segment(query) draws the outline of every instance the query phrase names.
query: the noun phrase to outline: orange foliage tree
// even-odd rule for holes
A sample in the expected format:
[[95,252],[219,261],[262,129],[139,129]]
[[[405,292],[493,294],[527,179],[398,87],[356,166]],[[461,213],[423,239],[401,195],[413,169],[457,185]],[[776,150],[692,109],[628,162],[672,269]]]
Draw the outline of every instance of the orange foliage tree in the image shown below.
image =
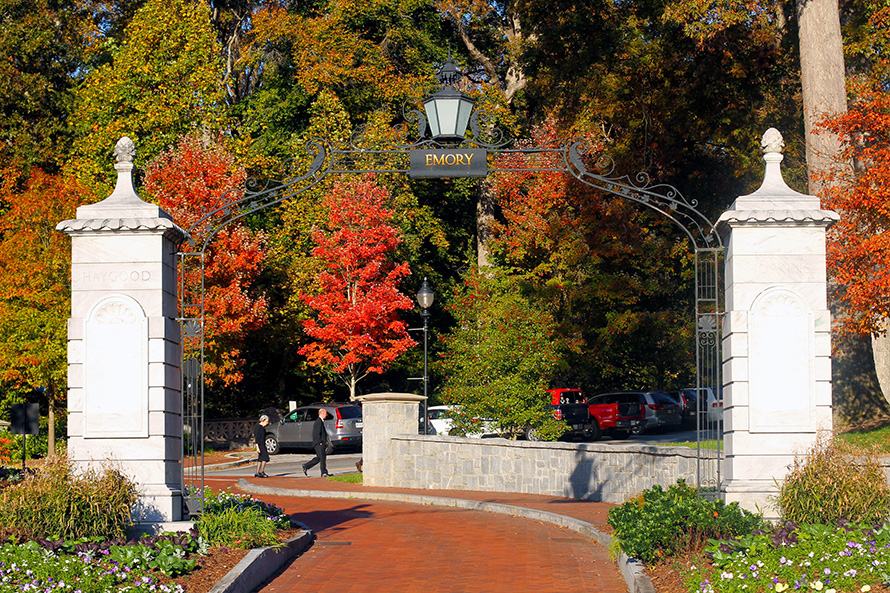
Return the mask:
[[369,373],[382,373],[400,354],[417,343],[407,335],[406,324],[399,319],[398,311],[413,309],[413,301],[398,290],[402,278],[410,274],[408,263],[393,264],[391,258],[400,241],[399,230],[389,223],[394,213],[384,205],[390,200],[390,194],[369,175],[359,180],[336,184],[325,198],[324,207],[328,209],[327,229],[315,231],[313,238],[317,245],[312,254],[327,268],[317,276],[318,294],[301,296],[318,318],[304,321],[305,332],[314,340],[299,350],[313,366],[329,366],[348,385],[351,401],[356,395],[356,384]]
[[35,168],[23,187],[16,187],[9,177],[0,189],[0,197],[5,211],[0,220],[0,297],[0,380],[22,392],[45,386],[51,424],[56,404],[64,402],[67,382],[67,319],[70,313],[70,244],[68,238],[54,229],[58,221],[74,218],[76,208],[84,192],[72,179],[48,174]]
[[821,178],[828,188],[822,195],[824,206],[841,213],[840,221],[828,230],[827,262],[833,281],[834,297],[842,308],[837,318],[841,332],[862,335],[883,333],[886,329],[882,321],[890,315],[890,96],[882,88],[859,88],[859,99],[850,105],[846,113],[822,123],[825,132],[837,135],[845,140],[841,160]]
[[[260,327],[266,319],[267,303],[264,295],[252,295],[251,289],[260,272],[266,255],[265,236],[238,222],[225,227],[213,237],[206,250],[204,270],[205,286],[205,380],[212,385],[216,380],[226,385],[237,383],[243,378],[242,369],[244,362],[241,351],[247,333]],[[183,136],[177,144],[161,154],[148,165],[145,175],[145,188],[182,228],[188,229],[205,215],[221,205],[221,200],[232,201],[240,197],[246,173],[218,142],[196,135]],[[191,230],[192,238],[200,247],[210,230],[207,225]]]

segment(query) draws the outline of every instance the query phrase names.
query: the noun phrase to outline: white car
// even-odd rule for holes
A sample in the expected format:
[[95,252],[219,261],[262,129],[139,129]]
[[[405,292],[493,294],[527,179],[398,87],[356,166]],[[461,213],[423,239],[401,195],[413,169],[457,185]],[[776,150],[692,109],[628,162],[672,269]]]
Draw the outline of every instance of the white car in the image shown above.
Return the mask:
[[[456,410],[455,406],[430,406],[427,411],[431,426],[433,427],[436,435],[448,435],[453,423],[452,416]],[[476,438],[486,438],[499,436],[495,429],[494,422],[490,420],[482,419],[476,419],[481,430],[466,434],[467,437]]]
[[715,425],[722,421],[723,404],[722,391],[718,397],[713,388],[708,387],[700,388],[696,388],[692,387],[687,389],[694,392],[699,399],[698,406],[702,413],[706,412],[706,419],[709,424]]

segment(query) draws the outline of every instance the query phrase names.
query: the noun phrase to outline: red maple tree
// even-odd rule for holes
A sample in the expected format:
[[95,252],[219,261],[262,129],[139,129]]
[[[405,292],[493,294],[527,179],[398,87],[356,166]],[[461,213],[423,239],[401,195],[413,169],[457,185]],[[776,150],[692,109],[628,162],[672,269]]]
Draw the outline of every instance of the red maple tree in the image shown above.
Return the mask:
[[[218,380],[227,385],[237,383],[243,378],[242,369],[244,362],[241,351],[246,334],[262,326],[266,319],[267,301],[264,295],[253,296],[250,289],[259,274],[266,255],[265,235],[256,233],[238,222],[225,227],[214,236],[206,249],[204,269],[205,291],[205,320],[204,333],[205,355],[205,379],[209,385]],[[225,202],[231,202],[241,197],[241,188],[246,177],[245,171],[218,142],[196,135],[189,135],[153,160],[145,171],[145,188],[173,218],[176,223],[186,229]],[[210,229],[199,227],[191,231],[193,240],[200,246]]]
[[859,88],[857,94],[861,98],[849,106],[848,112],[822,122],[824,132],[839,135],[845,142],[841,159],[832,169],[820,176],[826,187],[821,196],[824,206],[841,214],[840,221],[829,229],[827,241],[827,262],[834,286],[834,299],[843,306],[837,318],[839,328],[843,333],[863,335],[885,332],[884,321],[890,314],[890,96],[881,88]]
[[298,351],[314,366],[329,366],[339,375],[349,388],[351,400],[355,399],[357,383],[369,373],[382,373],[391,362],[416,342],[408,336],[406,325],[399,317],[399,311],[413,309],[413,301],[398,290],[401,279],[410,274],[408,263],[395,264],[390,260],[400,241],[399,230],[389,223],[394,213],[384,205],[390,200],[390,192],[377,184],[373,176],[337,184],[325,198],[323,205],[328,210],[327,229],[312,233],[317,246],[312,253],[327,269],[317,275],[318,294],[300,294],[305,303],[316,312],[317,319],[304,320],[305,331],[313,340]]

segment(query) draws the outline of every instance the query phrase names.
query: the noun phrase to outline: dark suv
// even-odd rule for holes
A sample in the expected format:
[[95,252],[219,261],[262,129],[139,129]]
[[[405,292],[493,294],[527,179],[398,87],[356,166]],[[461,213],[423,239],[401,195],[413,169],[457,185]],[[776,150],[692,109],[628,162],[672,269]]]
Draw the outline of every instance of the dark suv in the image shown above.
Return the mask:
[[269,424],[266,428],[266,444],[269,454],[279,454],[282,447],[312,448],[312,425],[317,418],[319,409],[326,409],[328,414],[324,424],[335,449],[360,448],[362,443],[362,409],[355,404],[341,403],[318,403],[300,407],[284,415],[280,422]]
[[688,426],[696,426],[697,397],[695,391],[691,389],[682,389],[663,392],[679,404],[682,422]]

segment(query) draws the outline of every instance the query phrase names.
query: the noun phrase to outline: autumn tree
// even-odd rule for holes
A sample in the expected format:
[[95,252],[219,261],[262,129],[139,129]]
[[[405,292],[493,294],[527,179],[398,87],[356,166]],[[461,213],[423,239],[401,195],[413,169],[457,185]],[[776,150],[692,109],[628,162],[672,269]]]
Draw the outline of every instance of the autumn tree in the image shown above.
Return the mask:
[[105,180],[113,177],[107,155],[120,137],[128,136],[136,142],[143,158],[149,160],[174,143],[182,135],[194,129],[218,129],[225,113],[221,63],[216,31],[211,24],[208,5],[184,0],[148,0],[136,13],[126,28],[120,47],[112,54],[110,61],[89,74],[77,94],[77,138],[69,167],[83,183],[100,194],[108,190]]
[[466,276],[463,286],[456,290],[450,301],[449,310],[457,321],[454,330],[443,338],[445,347],[439,366],[444,378],[440,397],[444,403],[459,406],[462,413],[454,418],[454,430],[464,433],[473,432],[473,418],[489,418],[493,420],[499,431],[517,437],[534,430],[544,440],[555,440],[564,432],[565,426],[553,418],[545,392],[553,376],[559,357],[559,347],[552,316],[534,301],[524,297],[519,279],[488,269],[482,275],[475,269]]
[[67,320],[70,315],[70,243],[65,235],[54,230],[59,221],[73,218],[84,192],[72,179],[45,173],[35,168],[22,191],[10,180],[0,188],[0,198],[6,211],[0,219],[0,248],[3,254],[0,264],[0,378],[6,386],[23,393],[43,386],[49,405],[50,429],[50,445],[54,447],[54,422],[56,405],[65,401],[67,390]]
[[[239,382],[243,377],[244,360],[241,351],[246,335],[263,325],[267,314],[267,302],[264,295],[253,294],[253,285],[259,274],[266,254],[265,235],[237,222],[224,227],[211,238],[206,250],[204,268],[204,306],[205,378],[209,384],[219,383],[229,385]],[[192,226],[207,214],[219,207],[223,201],[234,201],[241,196],[246,175],[244,170],[217,140],[198,134],[181,137],[178,143],[149,163],[145,175],[145,188],[173,218],[178,225],[192,232],[191,238],[200,249],[211,231],[212,218],[207,224]]]
[[[692,248],[685,236],[664,217],[626,199],[601,192],[577,182],[565,172],[514,172],[492,175],[488,183],[503,215],[493,229],[492,259],[496,266],[524,283],[526,296],[551,315],[560,347],[561,364],[553,374],[559,385],[601,389],[680,386],[694,378],[693,331]],[[558,133],[553,120],[535,129],[531,144],[546,144]],[[528,167],[528,154],[506,154],[498,166],[521,169]],[[597,138],[589,137],[590,146],[596,147]]]
[[390,223],[394,212],[386,207],[391,195],[370,175],[360,179],[337,184],[323,201],[328,213],[326,228],[318,230],[312,235],[317,245],[312,254],[326,268],[317,277],[318,291],[314,294],[303,294],[302,298],[315,313],[315,318],[304,321],[305,332],[313,341],[301,348],[300,353],[306,356],[310,364],[327,368],[339,376],[348,387],[351,401],[355,399],[357,383],[371,373],[381,373],[400,355],[416,343],[407,334],[406,324],[399,317],[399,311],[413,309],[413,301],[398,290],[401,280],[411,272],[407,263],[396,264],[391,260],[400,241],[399,230]]

